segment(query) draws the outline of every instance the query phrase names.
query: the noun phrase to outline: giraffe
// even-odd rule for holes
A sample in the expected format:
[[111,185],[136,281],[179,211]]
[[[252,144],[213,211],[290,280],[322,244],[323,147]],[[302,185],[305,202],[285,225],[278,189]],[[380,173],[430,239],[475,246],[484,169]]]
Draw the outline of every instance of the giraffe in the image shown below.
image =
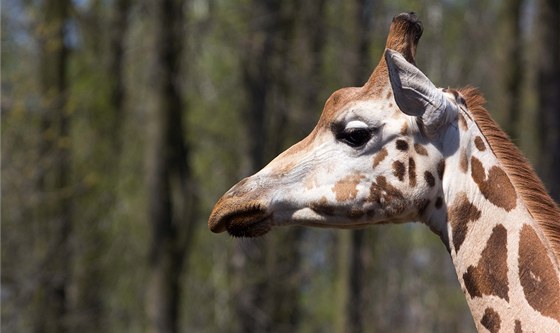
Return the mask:
[[422,222],[440,237],[451,257],[463,292],[479,332],[560,332],[560,211],[524,157],[484,109],[484,98],[475,88],[439,89],[415,66],[416,47],[424,29],[414,13],[402,13],[393,19],[382,58],[363,87],[342,88],[329,97],[316,126],[308,136],[281,154],[256,174],[242,180],[222,196],[213,209],[208,222],[210,230],[217,233],[225,231],[236,237],[258,237],[278,226],[291,225],[337,228],[360,228],[381,223]]

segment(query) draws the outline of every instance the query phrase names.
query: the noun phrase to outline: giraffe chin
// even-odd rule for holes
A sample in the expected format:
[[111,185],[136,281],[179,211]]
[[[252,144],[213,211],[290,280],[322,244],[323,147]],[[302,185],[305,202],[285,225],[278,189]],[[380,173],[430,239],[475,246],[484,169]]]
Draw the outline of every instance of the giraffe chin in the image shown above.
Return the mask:
[[229,234],[234,237],[252,238],[261,236],[267,233],[271,230],[271,225],[269,217],[264,217],[264,219],[258,219],[258,215],[256,219],[248,219],[245,216],[242,221],[240,220],[235,220],[227,222],[225,226],[228,233]]
[[270,231],[271,227],[269,222],[265,218],[265,220],[255,222],[249,225],[238,225],[230,223],[226,224],[226,230],[230,236],[237,237],[249,238],[258,237],[263,235]]

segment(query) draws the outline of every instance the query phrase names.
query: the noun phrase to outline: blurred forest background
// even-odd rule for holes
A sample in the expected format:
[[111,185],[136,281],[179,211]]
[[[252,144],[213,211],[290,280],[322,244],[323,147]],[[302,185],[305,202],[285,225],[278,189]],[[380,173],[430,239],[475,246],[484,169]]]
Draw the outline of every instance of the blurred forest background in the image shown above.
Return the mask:
[[322,230],[299,228],[276,229],[262,239],[241,240],[208,232],[206,221],[213,204],[232,184],[261,168],[278,153],[303,137],[312,129],[328,96],[337,88],[363,84],[381,57],[392,16],[404,11],[416,11],[425,26],[417,56],[418,65],[439,87],[477,86],[486,94],[489,110],[532,161],[557,202],[560,198],[560,0],[237,0],[2,0],[1,106],[2,130],[1,319],[3,332],[474,332],[474,326],[450,260],[442,242],[423,225],[380,226],[361,231]]

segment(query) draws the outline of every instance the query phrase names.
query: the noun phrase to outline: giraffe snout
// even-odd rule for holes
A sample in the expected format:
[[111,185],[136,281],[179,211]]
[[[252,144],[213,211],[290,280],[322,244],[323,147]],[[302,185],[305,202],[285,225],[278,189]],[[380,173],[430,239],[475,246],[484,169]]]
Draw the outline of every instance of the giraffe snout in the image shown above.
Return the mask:
[[256,237],[262,235],[270,230],[270,215],[262,199],[262,189],[257,185],[252,177],[248,177],[237,184],[221,197],[214,207],[209,218],[208,223],[209,228],[212,232],[219,233],[226,231],[231,235],[237,237]]
[[268,232],[271,228],[269,219],[270,215],[264,206],[258,201],[246,201],[233,197],[220,199],[213,209],[208,222],[209,228],[212,232],[219,233],[226,231],[231,235],[237,237],[258,237]]

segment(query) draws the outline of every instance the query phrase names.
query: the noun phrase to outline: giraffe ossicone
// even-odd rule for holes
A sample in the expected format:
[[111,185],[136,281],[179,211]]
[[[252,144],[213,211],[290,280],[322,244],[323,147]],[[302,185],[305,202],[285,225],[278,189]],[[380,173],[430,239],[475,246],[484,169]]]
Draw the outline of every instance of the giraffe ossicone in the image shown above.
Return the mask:
[[499,128],[484,108],[484,98],[474,89],[438,89],[415,65],[416,46],[424,29],[412,12],[395,16],[391,25],[384,55],[363,87],[345,88],[333,93],[326,103],[317,125],[307,137],[281,154],[255,175],[246,178],[225,193],[216,204],[208,221],[210,230],[240,237],[258,237],[281,225],[299,225],[340,228],[360,228],[375,224],[420,221],[440,236],[451,256],[461,285],[478,330],[482,332],[515,331],[560,332],[560,211],[520,152]]

